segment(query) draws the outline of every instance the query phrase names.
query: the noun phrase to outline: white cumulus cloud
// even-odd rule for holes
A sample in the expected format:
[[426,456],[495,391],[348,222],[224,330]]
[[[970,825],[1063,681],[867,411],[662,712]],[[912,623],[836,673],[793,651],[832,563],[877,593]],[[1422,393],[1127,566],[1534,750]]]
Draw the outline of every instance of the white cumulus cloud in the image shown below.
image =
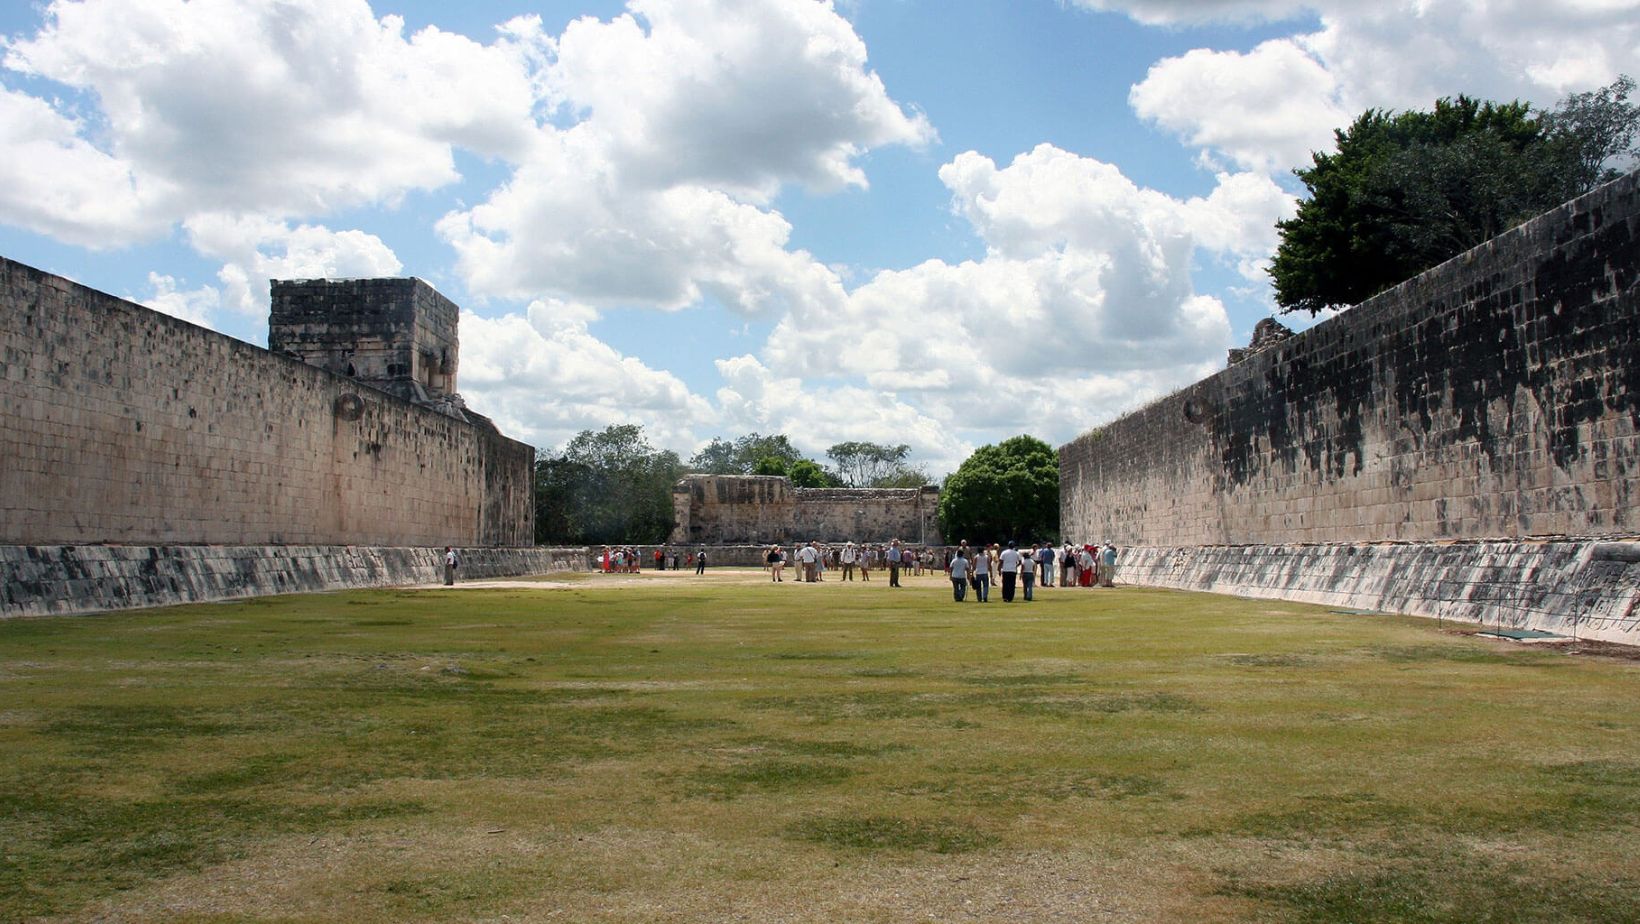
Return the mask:
[[1190,272],[1197,252],[1222,253],[1233,258],[1262,252],[1269,235],[1250,228],[1289,201],[1266,178],[1226,175],[1210,197],[1183,201],[1136,185],[1112,165],[1043,144],[1004,167],[973,151],[960,155],[940,170],[956,212],[966,218],[987,245],[985,258],[954,264],[933,260],[908,269],[883,272],[851,293],[845,304],[825,313],[794,312],[779,323],[761,352],[762,363],[777,377],[857,376],[916,405],[924,414],[972,438],[1002,438],[1012,427],[1061,439],[1218,365],[1230,336],[1229,318],[1219,300],[1194,292]]
[[749,315],[839,301],[842,284],[806,252],[788,249],[790,225],[766,204],[787,183],[824,191],[867,184],[857,156],[885,144],[922,145],[934,136],[925,118],[902,110],[867,66],[865,45],[829,3],[806,0],[632,0],[631,12],[606,22],[588,18],[572,23],[555,43],[555,60],[545,76],[546,92],[565,128],[548,127],[508,182],[475,207],[451,212],[439,225],[473,291],[507,297],[541,294],[607,304],[634,303],[679,309],[710,295]]
[[[1459,95],[1502,100],[1523,99],[1545,108],[1570,92],[1591,89],[1609,82],[1640,60],[1640,0],[1571,0],[1550,4],[1525,0],[1388,0],[1369,4],[1346,0],[1308,0],[1301,8],[1320,16],[1319,30],[1267,41],[1247,52],[1201,48],[1157,62],[1129,94],[1135,113],[1215,158],[1248,169],[1280,171],[1307,164],[1309,151],[1331,148],[1331,133],[1367,108],[1428,108],[1436,98]],[[1141,21],[1185,24],[1212,20],[1231,10],[1279,15],[1301,5],[1276,3],[1187,3],[1158,0],[1088,0],[1078,5],[1121,10]]]
[[504,433],[541,447],[561,446],[581,430],[623,423],[641,423],[652,444],[679,447],[694,443],[694,428],[709,412],[708,405],[673,374],[650,367],[598,340],[586,328],[597,313],[585,305],[537,300],[524,311],[489,319],[464,310],[460,320],[461,351],[457,386],[472,407],[494,419]]
[[[101,234],[131,241],[203,210],[259,211],[277,215],[320,214],[362,204],[392,203],[409,190],[434,188],[456,180],[452,149],[458,145],[491,157],[518,154],[534,136],[535,77],[544,41],[532,20],[515,20],[490,46],[430,28],[406,38],[399,17],[375,18],[365,0],[54,0],[44,9],[45,23],[34,35],[6,41],[0,63],[11,71],[55,82],[96,100],[97,124],[68,123],[62,113],[55,129],[37,112],[26,141],[55,143],[89,169],[53,170],[42,176],[44,201],[60,206],[27,225],[77,240]],[[84,206],[88,189],[104,191],[111,203],[101,208]],[[15,159],[17,140],[7,135],[7,160]]]

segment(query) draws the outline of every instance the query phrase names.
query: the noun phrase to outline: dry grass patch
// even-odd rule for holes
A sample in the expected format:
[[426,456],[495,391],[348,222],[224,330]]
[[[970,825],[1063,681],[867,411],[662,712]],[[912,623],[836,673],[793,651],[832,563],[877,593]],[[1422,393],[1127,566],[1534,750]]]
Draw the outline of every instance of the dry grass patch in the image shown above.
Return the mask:
[[746,571],[576,578],[551,588],[366,591],[0,625],[0,920],[168,921],[1044,921],[1628,921],[1640,905],[1640,721],[1640,662],[1484,641],[1422,621],[1157,591],[1044,589],[1032,605],[956,606],[938,578],[891,593],[883,582],[791,587]]

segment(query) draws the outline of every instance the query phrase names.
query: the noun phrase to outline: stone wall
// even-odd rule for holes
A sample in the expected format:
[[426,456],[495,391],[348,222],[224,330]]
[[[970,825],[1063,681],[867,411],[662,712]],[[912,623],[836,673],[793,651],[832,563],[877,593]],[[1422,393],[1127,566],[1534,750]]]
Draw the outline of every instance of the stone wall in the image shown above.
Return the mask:
[[465,422],[348,379],[0,258],[0,459],[0,543],[30,546],[86,543],[262,545],[459,546],[523,546],[533,544],[532,447],[503,437],[484,421]]
[[[442,549],[318,546],[89,546],[0,546],[0,617],[81,613],[198,602],[274,594],[442,582]],[[587,569],[586,549],[508,548],[462,548],[461,580]]]
[[1067,538],[1143,546],[1180,546],[1446,540],[1564,535],[1594,537],[1640,535],[1640,174],[1631,174],[1213,376],[1069,443],[1060,450],[1062,529]]
[[773,476],[701,476],[686,477],[674,489],[675,526],[669,542],[680,545],[728,545],[814,541],[831,542],[853,541],[883,543],[896,538],[917,545],[941,543],[937,524],[938,490],[930,487],[907,489],[810,489],[794,487],[788,478]]
[[340,376],[354,378],[405,399],[424,399],[457,393],[459,307],[417,278],[373,278],[369,279],[274,280],[270,287],[269,350],[296,358]]
[[1543,630],[1578,638],[1640,645],[1640,543],[1574,541],[1493,541],[1446,543],[1383,543],[1213,547],[1141,547],[1124,551],[1118,565],[1118,581],[1142,585],[1314,603],[1371,612],[1391,612],[1477,623],[1485,627]]

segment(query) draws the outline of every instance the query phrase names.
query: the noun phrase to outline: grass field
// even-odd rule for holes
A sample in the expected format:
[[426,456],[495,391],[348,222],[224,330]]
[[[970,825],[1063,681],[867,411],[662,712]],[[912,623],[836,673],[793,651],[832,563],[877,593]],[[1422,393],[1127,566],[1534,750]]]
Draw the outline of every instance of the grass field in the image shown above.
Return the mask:
[[866,584],[775,585],[748,571],[708,575],[580,576],[503,589],[401,590],[273,598],[113,615],[0,622],[0,920],[235,921],[1102,921],[1457,922],[1640,921],[1640,663],[1479,640],[1426,620],[1333,613],[1323,608],[1134,589],[1042,591],[1034,604],[955,605],[941,577]]

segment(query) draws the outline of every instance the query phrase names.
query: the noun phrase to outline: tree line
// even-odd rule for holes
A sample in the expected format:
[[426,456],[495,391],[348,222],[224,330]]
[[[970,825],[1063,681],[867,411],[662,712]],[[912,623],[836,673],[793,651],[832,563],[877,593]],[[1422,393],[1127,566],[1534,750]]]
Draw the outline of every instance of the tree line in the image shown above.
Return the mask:
[[542,544],[664,543],[674,524],[671,487],[686,474],[769,475],[789,477],[798,487],[917,487],[933,482],[926,470],[909,462],[910,446],[854,441],[837,443],[826,450],[829,466],[803,455],[784,434],[764,435],[754,432],[732,440],[715,438],[685,463],[675,452],[651,445],[638,424],[621,424],[600,431],[584,430],[558,451],[538,450],[535,468],[536,541]]
[[[665,542],[675,523],[671,489],[685,474],[784,475],[801,487],[917,487],[935,483],[923,468],[908,463],[909,446],[856,441],[837,443],[827,450],[830,467],[804,456],[785,435],[751,433],[734,440],[714,439],[685,463],[675,452],[650,445],[640,425],[622,423],[600,431],[584,430],[558,451],[538,451],[535,469],[536,541],[540,544],[596,545],[622,543],[657,544]],[[1056,451],[1039,439],[1021,435],[995,446],[981,447],[945,480],[938,510],[945,535],[975,542],[1057,539],[1058,475]]]

